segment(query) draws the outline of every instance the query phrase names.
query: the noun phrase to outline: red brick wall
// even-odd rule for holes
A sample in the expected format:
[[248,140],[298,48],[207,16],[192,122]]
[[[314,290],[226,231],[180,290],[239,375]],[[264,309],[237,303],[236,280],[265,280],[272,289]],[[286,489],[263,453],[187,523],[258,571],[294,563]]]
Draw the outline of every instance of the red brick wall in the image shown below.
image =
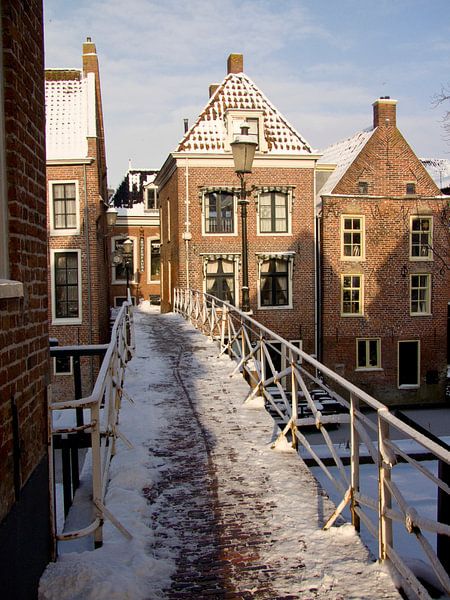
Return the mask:
[[[384,401],[404,402],[443,399],[442,388],[446,364],[447,306],[449,299],[449,245],[447,200],[436,198],[439,191],[396,127],[381,125],[374,133],[364,149],[335,188],[334,193],[355,195],[355,197],[326,197],[323,202],[323,304],[323,359],[327,365]],[[421,340],[421,387],[417,390],[397,390],[398,340]],[[365,261],[341,261],[341,218],[342,214],[363,215],[365,219]],[[411,261],[409,257],[410,216],[419,214],[433,217],[433,237],[434,261]],[[359,273],[364,275],[364,316],[341,317],[340,278],[343,273]],[[432,315],[410,316],[410,277],[411,273],[430,273],[432,281]],[[381,371],[356,371],[356,337],[366,338],[375,337],[381,338]],[[438,368],[442,385],[425,385],[426,371]],[[369,183],[369,197],[357,197],[358,182],[361,178]],[[417,196],[406,196],[406,182],[415,181]]]
[[[249,190],[254,186],[295,186],[292,219],[292,235],[275,236],[257,236],[257,218],[255,196],[251,194],[248,208],[248,252],[250,303],[256,319],[279,334],[289,339],[303,339],[305,349],[309,352],[314,352],[314,252],[313,169],[271,168],[254,167],[253,173],[248,176],[247,185]],[[189,167],[189,201],[191,240],[189,244],[189,259],[190,287],[203,291],[203,262],[202,253],[226,252],[241,253],[240,213],[238,208],[237,236],[202,236],[202,210],[199,192],[202,187],[218,185],[239,187],[239,181],[233,168],[204,167]],[[295,251],[293,279],[293,309],[257,310],[257,286],[258,265],[256,254],[267,251]],[[167,243],[165,233],[163,248],[164,264],[171,257],[173,273],[172,284],[184,288],[186,284],[186,260],[185,243],[182,239],[185,218],[185,167],[180,167],[160,192],[163,229],[166,222],[166,198],[170,198],[172,210],[176,209],[177,213],[171,217],[172,231],[171,242]],[[167,277],[165,277],[162,310],[171,310],[167,301]],[[235,293],[240,294],[240,288]]]
[[25,11],[23,1],[11,0],[1,4],[2,16],[6,146],[6,165],[9,220],[9,242],[10,278],[22,282],[24,287],[24,298],[0,300],[0,521],[4,518],[14,501],[12,402],[17,406],[20,449],[20,487],[25,484],[46,453],[46,388],[48,380],[47,279],[45,165],[45,132],[43,57],[42,3],[37,0],[29,0]]

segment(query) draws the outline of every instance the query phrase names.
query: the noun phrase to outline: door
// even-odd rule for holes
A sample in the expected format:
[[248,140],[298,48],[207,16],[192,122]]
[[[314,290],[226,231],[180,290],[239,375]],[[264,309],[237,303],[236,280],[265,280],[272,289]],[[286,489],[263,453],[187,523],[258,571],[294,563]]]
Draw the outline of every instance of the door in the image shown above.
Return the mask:
[[413,341],[399,341],[398,346],[398,387],[419,387],[420,363],[419,357],[420,343],[417,339]]

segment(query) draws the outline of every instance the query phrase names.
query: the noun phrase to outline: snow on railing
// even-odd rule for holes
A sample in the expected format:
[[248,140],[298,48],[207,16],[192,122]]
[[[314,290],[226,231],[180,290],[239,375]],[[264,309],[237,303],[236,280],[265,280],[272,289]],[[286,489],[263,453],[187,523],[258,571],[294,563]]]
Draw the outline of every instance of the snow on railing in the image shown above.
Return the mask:
[[[234,372],[241,372],[253,389],[247,400],[260,396],[264,398],[265,405],[277,421],[281,430],[273,448],[287,437],[294,448],[302,447],[303,454],[308,453],[335,487],[341,500],[333,514],[325,522],[324,529],[331,528],[345,508],[349,505],[353,526],[360,532],[361,523],[378,543],[378,559],[393,566],[401,581],[401,586],[410,598],[431,598],[423,582],[423,572],[420,582],[410,562],[401,557],[395,542],[393,532],[393,522],[401,522],[412,538],[416,539],[426,560],[425,569],[434,585],[450,594],[450,578],[442,563],[449,564],[444,555],[438,555],[429,540],[429,533],[438,534],[438,548],[443,539],[448,548],[450,525],[436,519],[427,518],[416,509],[397,479],[395,466],[400,462],[409,463],[415,476],[432,482],[448,506],[450,490],[448,482],[406,452],[396,438],[403,438],[411,441],[434,460],[447,468],[450,463],[450,452],[392,414],[386,406],[291,343],[276,334],[233,306],[210,295],[198,291],[175,289],[174,294],[174,311],[182,315],[206,335],[220,343],[220,354],[227,353],[237,363]],[[361,489],[360,454],[369,455],[377,472],[378,497],[371,497]],[[349,427],[349,474],[328,430],[344,423]],[[331,470],[307,438],[311,430],[320,432],[336,468]],[[376,415],[375,421],[369,417],[370,413]]]
[[[131,537],[129,533],[106,507],[104,502],[108,480],[108,472],[111,460],[115,452],[115,444],[118,437],[128,446],[133,447],[121,432],[118,426],[118,418],[122,398],[125,394],[123,388],[126,365],[134,352],[134,330],[131,300],[123,304],[113,325],[110,342],[107,348],[92,392],[88,397],[60,402],[53,402],[49,404],[50,459],[52,462],[55,436],[66,437],[74,436],[74,446],[77,442],[75,438],[80,433],[88,436],[92,457],[92,497],[93,517],[91,522],[81,529],[68,532],[58,533],[55,522],[53,526],[55,541],[64,541],[76,539],[93,534],[95,548],[102,545],[102,528],[105,517],[127,537]],[[87,415],[87,420],[81,425],[75,424],[75,413]],[[53,414],[62,410],[66,417],[54,423]],[[55,484],[52,479],[50,486],[52,499],[55,494]],[[53,477],[53,465],[50,463],[50,477]],[[66,426],[57,426],[61,420]]]

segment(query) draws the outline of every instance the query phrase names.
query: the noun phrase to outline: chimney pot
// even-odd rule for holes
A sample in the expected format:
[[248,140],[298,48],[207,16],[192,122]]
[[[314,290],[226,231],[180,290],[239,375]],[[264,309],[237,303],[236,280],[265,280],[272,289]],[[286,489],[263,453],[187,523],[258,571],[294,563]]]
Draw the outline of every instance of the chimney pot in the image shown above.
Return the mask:
[[233,73],[243,73],[243,54],[235,54],[230,54],[228,58],[227,65],[227,70],[228,74]]

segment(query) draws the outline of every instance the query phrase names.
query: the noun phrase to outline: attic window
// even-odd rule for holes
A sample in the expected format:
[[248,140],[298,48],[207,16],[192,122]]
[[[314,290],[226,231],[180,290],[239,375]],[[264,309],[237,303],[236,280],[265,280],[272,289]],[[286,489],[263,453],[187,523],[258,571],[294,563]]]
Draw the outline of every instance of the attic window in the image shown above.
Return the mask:
[[406,184],[406,195],[415,195],[416,193],[416,184],[413,182],[409,182],[407,183]]
[[[233,118],[233,142],[241,133],[241,126],[248,126],[248,137],[252,139],[252,141],[256,141],[259,146],[259,118]],[[258,149],[258,146],[255,148]]]
[[367,195],[369,190],[369,185],[367,181],[359,181],[358,184],[358,193],[363,195]]
[[248,109],[234,109],[226,111],[225,118],[225,125],[227,133],[227,137],[225,146],[226,150],[231,150],[230,144],[235,140],[237,136],[241,134],[241,127],[244,125],[248,127],[248,135],[254,139],[258,143],[257,150],[260,152],[267,152],[267,142],[264,135],[264,118],[262,110]]

